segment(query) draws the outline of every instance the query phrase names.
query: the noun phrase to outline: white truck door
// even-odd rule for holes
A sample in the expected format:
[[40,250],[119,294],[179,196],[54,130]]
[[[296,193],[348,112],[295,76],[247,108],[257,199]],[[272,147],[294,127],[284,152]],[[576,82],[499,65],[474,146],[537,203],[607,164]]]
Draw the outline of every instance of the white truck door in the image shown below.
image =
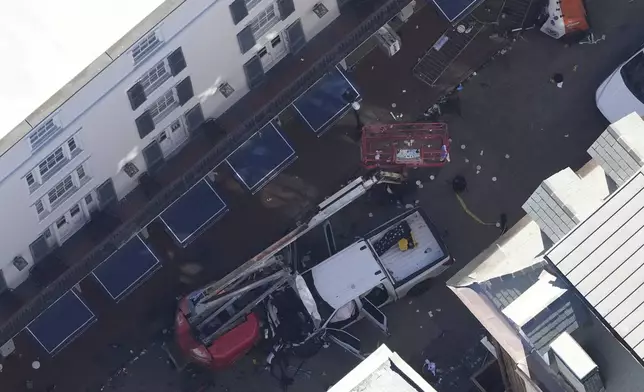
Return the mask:
[[340,346],[353,355],[362,360],[367,359],[360,350],[361,342],[358,338],[343,330],[331,328],[326,328],[326,334],[327,338]]
[[370,301],[363,297],[359,299],[362,303],[361,313],[386,335],[389,335],[387,319],[386,315],[382,312]]

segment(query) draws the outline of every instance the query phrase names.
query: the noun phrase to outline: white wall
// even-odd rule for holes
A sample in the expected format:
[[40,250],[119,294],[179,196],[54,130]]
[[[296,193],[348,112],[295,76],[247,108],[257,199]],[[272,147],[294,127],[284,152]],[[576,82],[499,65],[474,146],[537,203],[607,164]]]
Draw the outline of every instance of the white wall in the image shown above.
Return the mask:
[[[55,115],[65,129],[40,150],[32,155],[29,141],[25,137],[0,158],[0,220],[3,224],[3,234],[0,238],[0,264],[9,287],[14,288],[26,278],[28,268],[20,272],[11,263],[15,256],[21,255],[31,264],[29,245],[60,216],[89,192],[108,178],[112,177],[119,199],[132,191],[138,182],[119,170],[118,163],[134,150],[139,152],[155,138],[161,130],[200,101],[206,118],[218,116],[248,92],[243,66],[254,54],[253,50],[241,55],[236,35],[254,16],[272,2],[266,0],[252,9],[247,17],[235,27],[229,9],[230,0],[191,0],[183,4],[156,27],[165,43],[142,63],[135,67],[129,52],[125,52],[59,108]],[[180,74],[166,81],[147,97],[147,101],[136,110],[131,109],[126,92],[144,72],[181,45],[187,66]],[[139,137],[135,121],[147,106],[186,76],[190,76],[195,94],[191,101],[173,111],[143,139]],[[36,167],[40,161],[73,135],[84,152],[31,195],[23,176]],[[77,163],[86,159],[86,172],[93,179],[40,222],[34,206],[34,202],[77,167]],[[306,37],[311,39],[339,15],[336,0],[323,0],[330,12],[321,19],[312,12],[312,7],[319,0],[295,0],[296,12],[272,28],[271,31],[281,31],[300,17]],[[220,93],[208,94],[218,80],[227,82],[236,90],[231,97],[225,98]],[[140,152],[134,162],[144,172],[145,164]]]

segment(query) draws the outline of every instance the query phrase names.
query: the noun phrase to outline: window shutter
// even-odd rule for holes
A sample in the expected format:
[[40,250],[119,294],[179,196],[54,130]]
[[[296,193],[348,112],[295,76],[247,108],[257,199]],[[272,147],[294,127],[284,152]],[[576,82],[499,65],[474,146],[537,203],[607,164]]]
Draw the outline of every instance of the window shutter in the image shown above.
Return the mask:
[[264,78],[264,72],[262,64],[260,58],[257,56],[255,56],[248,61],[248,62],[244,64],[244,70],[249,88],[252,89],[258,86],[263,82]]
[[305,45],[307,41],[303,31],[302,25],[299,19],[298,20],[286,28],[286,31],[288,39],[289,48],[291,53],[296,53],[300,51]]
[[191,132],[198,128],[205,120],[202,109],[200,104],[197,104],[187,112],[186,112],[184,116],[187,124],[188,131]]
[[142,104],[146,101],[146,96],[143,88],[141,84],[137,82],[127,91],[127,93],[131,106],[132,110],[135,110]]
[[285,20],[287,18],[294,12],[295,8],[293,0],[277,0],[277,4],[281,19],[281,20]]
[[117,197],[115,189],[113,182],[111,178],[110,178],[100,185],[98,187],[96,191],[98,198],[99,204],[99,208],[103,209],[111,203],[116,201]]
[[147,167],[148,173],[153,174],[158,171],[162,164],[165,160],[162,152],[157,140],[155,140],[152,142],[142,150],[142,154],[145,160]]
[[237,37],[241,52],[244,54],[245,53],[255,46],[256,43],[255,38],[251,29],[250,26],[247,26],[237,34]]
[[235,25],[236,25],[241,21],[248,15],[248,11],[246,7],[245,0],[235,0],[229,6],[232,18]]
[[186,66],[186,62],[180,46],[179,48],[172,52],[167,58],[170,69],[172,75],[175,76],[181,72]]
[[186,77],[186,78],[176,85],[175,90],[176,88],[177,95],[179,102],[179,104],[183,106],[187,102],[194,96],[194,93],[190,77]]
[[148,110],[147,110],[135,120],[138,131],[140,138],[143,138],[153,130],[154,130],[155,126],[154,122]]

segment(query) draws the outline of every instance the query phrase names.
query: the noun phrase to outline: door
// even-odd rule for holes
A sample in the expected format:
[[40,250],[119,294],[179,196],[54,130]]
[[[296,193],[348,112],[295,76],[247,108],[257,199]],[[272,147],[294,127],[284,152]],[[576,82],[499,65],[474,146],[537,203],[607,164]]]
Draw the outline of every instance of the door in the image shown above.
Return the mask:
[[59,242],[61,244],[68,239],[87,222],[87,218],[80,206],[78,203],[73,205],[71,209],[62,216],[54,223],[58,234]]
[[88,214],[91,216],[92,213],[98,209],[98,206],[96,197],[93,192],[91,192],[85,196],[84,199]]
[[263,68],[265,72],[267,71],[286,55],[288,52],[288,48],[285,41],[282,36],[281,32],[267,42],[257,53],[257,54],[260,59]]
[[326,337],[333,342],[337,344],[353,355],[364,361],[365,357],[360,350],[361,343],[360,340],[349,333],[343,330],[336,329],[330,328],[326,328]]
[[362,306],[361,312],[363,316],[374,324],[380,330],[387,335],[389,335],[387,319],[386,315],[382,312],[370,301],[366,298],[361,298]]
[[180,118],[174,121],[156,137],[164,157],[167,158],[188,139],[188,133]]

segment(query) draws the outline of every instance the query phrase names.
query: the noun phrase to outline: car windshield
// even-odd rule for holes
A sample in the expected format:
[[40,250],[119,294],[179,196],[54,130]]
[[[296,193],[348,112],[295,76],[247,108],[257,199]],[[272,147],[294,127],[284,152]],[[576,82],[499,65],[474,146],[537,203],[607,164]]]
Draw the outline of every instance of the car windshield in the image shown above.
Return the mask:
[[630,60],[622,67],[620,72],[626,86],[630,91],[640,102],[644,102],[644,52],[640,52]]

